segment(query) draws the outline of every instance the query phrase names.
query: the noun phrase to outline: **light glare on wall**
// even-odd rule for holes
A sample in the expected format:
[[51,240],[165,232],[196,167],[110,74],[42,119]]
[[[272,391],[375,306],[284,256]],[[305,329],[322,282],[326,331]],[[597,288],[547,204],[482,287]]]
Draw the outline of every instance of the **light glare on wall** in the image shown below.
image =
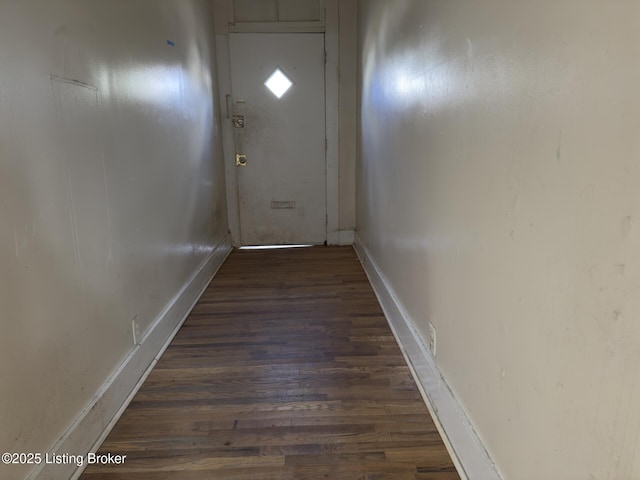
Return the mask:
[[264,83],[265,86],[279,99],[286,93],[293,84],[279,68],[278,67]]

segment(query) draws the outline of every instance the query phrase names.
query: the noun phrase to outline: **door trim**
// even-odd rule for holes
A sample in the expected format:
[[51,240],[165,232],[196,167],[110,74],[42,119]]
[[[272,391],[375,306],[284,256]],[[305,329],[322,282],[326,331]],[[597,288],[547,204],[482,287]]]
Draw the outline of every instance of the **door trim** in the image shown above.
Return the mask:
[[325,22],[326,26],[325,37],[325,93],[326,97],[325,112],[325,130],[327,145],[325,158],[326,162],[326,197],[327,227],[326,236],[328,245],[336,245],[340,244],[339,219],[340,194],[339,185],[339,76],[339,6],[337,2],[325,2]]
[[229,24],[229,33],[325,33],[325,22],[312,21],[314,22],[252,22]]
[[[325,128],[327,144],[325,157],[326,173],[326,237],[328,245],[338,245],[342,239],[339,230],[339,125],[338,69],[339,53],[339,6],[337,2],[325,2],[325,22],[324,37],[326,57],[325,68]],[[217,24],[216,29],[215,42],[218,92],[219,124],[215,131],[216,135],[222,138],[226,183],[229,227],[234,247],[241,247],[240,240],[239,195],[238,189],[237,168],[235,164],[235,146],[231,112],[227,112],[227,95],[231,95],[231,68],[229,44],[229,24]],[[306,33],[318,33],[315,28]],[[259,31],[250,33],[263,33]]]

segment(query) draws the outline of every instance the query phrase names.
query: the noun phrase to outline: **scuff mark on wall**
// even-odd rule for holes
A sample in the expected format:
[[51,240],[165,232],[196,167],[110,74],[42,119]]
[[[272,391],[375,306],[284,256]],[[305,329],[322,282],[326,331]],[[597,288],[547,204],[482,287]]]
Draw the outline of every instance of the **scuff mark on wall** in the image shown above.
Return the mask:
[[82,259],[80,251],[80,242],[78,232],[78,228],[76,220],[76,212],[70,178],[66,166],[64,169],[64,174],[66,182],[67,206],[67,210],[69,218],[70,227],[72,232],[73,248],[74,256],[78,273],[79,281],[80,285],[84,287],[84,283],[82,263]]
[[561,161],[562,141],[562,130],[560,130],[557,148],[556,153],[556,159],[559,163]]
[[628,215],[628,216],[624,217],[621,222],[621,233],[623,238],[624,238],[628,237],[631,230],[633,221],[632,220],[632,216]]
[[18,233],[18,230],[14,228],[14,236],[15,254],[16,258],[20,257],[23,253],[29,246],[29,243],[36,237],[38,221],[39,217],[35,217],[31,222],[25,225],[22,233]]

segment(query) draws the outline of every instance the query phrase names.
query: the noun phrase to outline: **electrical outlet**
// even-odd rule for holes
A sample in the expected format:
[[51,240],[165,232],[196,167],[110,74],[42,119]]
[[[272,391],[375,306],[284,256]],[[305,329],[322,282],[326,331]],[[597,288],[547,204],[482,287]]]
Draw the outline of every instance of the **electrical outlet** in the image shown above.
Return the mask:
[[436,330],[434,326],[430,321],[429,323],[429,348],[433,357],[435,358],[436,356],[437,341],[436,336]]

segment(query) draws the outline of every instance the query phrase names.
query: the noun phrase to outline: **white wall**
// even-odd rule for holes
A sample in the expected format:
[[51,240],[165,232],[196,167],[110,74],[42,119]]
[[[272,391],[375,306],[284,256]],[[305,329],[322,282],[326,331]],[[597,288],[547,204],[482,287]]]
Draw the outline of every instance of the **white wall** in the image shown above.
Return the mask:
[[[137,342],[227,233],[226,207],[213,57],[212,10],[207,0],[157,1],[2,0],[0,10],[0,451],[46,452],[92,400],[98,390],[134,348],[133,322],[138,325]],[[0,466],[0,478],[22,479],[30,467]]]
[[359,162],[357,168],[357,232],[424,340],[431,320],[437,329],[437,365],[465,409],[494,460],[506,479],[640,479],[640,455],[637,442],[640,429],[640,230],[640,189],[640,95],[640,3],[620,0],[552,2],[361,0],[359,6],[361,69]]

